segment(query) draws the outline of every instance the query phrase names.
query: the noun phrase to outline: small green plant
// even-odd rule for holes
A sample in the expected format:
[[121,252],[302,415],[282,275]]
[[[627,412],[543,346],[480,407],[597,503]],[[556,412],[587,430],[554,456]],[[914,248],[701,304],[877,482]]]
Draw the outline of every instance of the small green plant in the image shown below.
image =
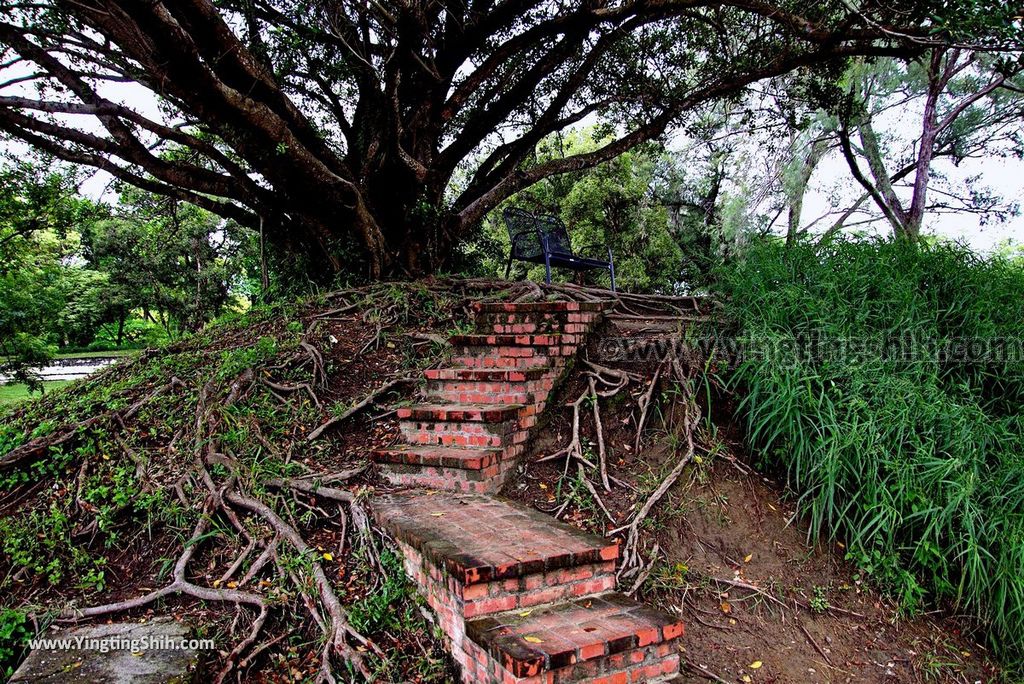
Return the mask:
[[812,611],[817,614],[824,614],[828,609],[830,604],[828,599],[829,589],[827,586],[815,585],[812,591],[812,596],[810,599],[809,604]]
[[352,624],[359,631],[366,633],[375,633],[402,629],[404,619],[409,616],[395,609],[411,597],[411,588],[408,583],[399,559],[395,553],[386,549],[381,555],[381,563],[386,572],[386,576],[378,589],[349,607],[349,613]]
[[650,576],[648,583],[653,589],[670,591],[675,590],[681,590],[689,587],[689,568],[687,564],[681,562],[671,563],[659,562],[655,567]]
[[4,607],[0,612],[0,672],[5,680],[10,678],[27,651],[29,640],[33,635],[27,615],[22,611]]

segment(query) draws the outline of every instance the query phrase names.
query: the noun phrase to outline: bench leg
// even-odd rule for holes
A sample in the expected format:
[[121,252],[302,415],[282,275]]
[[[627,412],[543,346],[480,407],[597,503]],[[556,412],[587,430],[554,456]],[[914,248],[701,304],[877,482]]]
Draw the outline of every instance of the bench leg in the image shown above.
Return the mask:
[[551,284],[551,273],[550,256],[545,251],[545,269],[546,267],[545,283],[549,285]]
[[509,278],[510,272],[512,265],[513,259],[511,255],[510,255],[508,260],[507,263],[505,274],[505,279],[508,280]]
[[609,267],[611,286],[612,293],[616,292],[616,285],[614,268],[614,264],[610,262]]

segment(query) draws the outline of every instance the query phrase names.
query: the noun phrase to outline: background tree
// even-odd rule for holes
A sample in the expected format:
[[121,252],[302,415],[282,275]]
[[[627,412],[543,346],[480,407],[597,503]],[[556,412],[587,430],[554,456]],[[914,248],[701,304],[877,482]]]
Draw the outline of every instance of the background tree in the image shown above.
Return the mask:
[[[1022,120],[1024,109],[1020,79],[1024,63],[954,48],[932,48],[922,59],[903,64],[886,59],[876,65],[859,64],[852,68],[849,78],[849,98],[838,133],[841,149],[853,175],[890,224],[896,237],[917,242],[927,213],[947,209],[993,215],[1003,211],[997,198],[968,188],[966,194],[935,186],[934,160],[948,156],[955,165],[974,155],[1024,154]],[[909,111],[916,100],[921,107],[917,136],[906,150],[886,150],[886,143],[875,122],[882,112],[897,106],[901,112]]]
[[[803,67],[834,63],[853,55],[915,55],[928,43],[950,39],[949,25],[999,48],[1014,25],[1015,8],[1007,3],[985,9],[928,1],[905,4],[863,3],[858,9],[840,1],[805,3],[589,0],[581,4],[520,0],[420,1],[392,4],[344,1],[178,0],[146,3],[94,0],[70,3],[46,0],[38,3],[1,2],[6,20],[0,23],[5,79],[0,85],[0,131],[68,161],[99,168],[128,183],[190,202],[263,233],[272,244],[309,257],[306,270],[421,273],[441,266],[486,213],[514,194],[545,178],[598,165],[659,135],[703,104],[736,95],[752,83]],[[597,149],[521,169],[539,140],[597,113],[616,124],[619,135]],[[453,192],[451,180],[461,171],[469,179]],[[181,150],[171,158],[159,153],[172,145]],[[161,107],[133,106],[150,98]]]
[[121,345],[126,321],[133,310],[141,309],[144,318],[159,324],[172,336],[182,331],[196,331],[221,312],[230,299],[230,287],[238,273],[238,244],[228,236],[229,227],[218,217],[189,203],[128,188],[122,192],[116,215],[110,219],[92,224],[83,238],[84,256],[94,269],[106,275],[108,287],[104,297],[110,319],[117,322],[117,344]]
[[[475,253],[485,255],[485,270],[492,275],[503,275],[509,248],[509,236],[500,212],[509,205],[535,212],[559,216],[567,225],[574,247],[594,257],[605,259],[604,246],[610,247],[614,255],[618,285],[634,291],[671,291],[678,284],[682,255],[669,229],[668,212],[655,195],[654,184],[659,167],[667,162],[665,149],[648,143],[594,168],[549,178],[515,195],[488,216],[480,238],[473,247]],[[540,142],[527,168],[597,149],[607,142],[606,131],[598,126],[549,137]],[[529,267],[529,277],[536,279],[544,278],[543,266]],[[553,277],[560,279],[571,277],[572,273],[556,270]],[[609,284],[605,273],[599,282],[605,287]],[[520,273],[525,265],[517,263],[514,267]]]
[[76,192],[77,177],[69,172],[27,162],[16,162],[0,168],[0,374],[36,387],[39,381],[31,369],[47,361],[57,340],[53,336],[54,324],[64,306],[66,296],[71,289],[66,276],[75,241],[71,233],[79,225],[103,213],[103,209],[79,197]]

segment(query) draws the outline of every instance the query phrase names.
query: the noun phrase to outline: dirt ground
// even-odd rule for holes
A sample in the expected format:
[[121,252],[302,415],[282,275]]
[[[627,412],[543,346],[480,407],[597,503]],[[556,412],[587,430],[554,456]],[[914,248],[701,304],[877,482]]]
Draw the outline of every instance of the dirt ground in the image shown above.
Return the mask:
[[[783,486],[755,471],[728,416],[714,416],[720,423],[720,442],[725,448],[714,458],[702,452],[660,504],[644,533],[648,553],[656,542],[661,556],[636,596],[685,618],[687,628],[682,655],[686,663],[683,681],[787,683],[846,682],[986,682],[1001,681],[985,650],[962,633],[959,621],[939,613],[903,616],[894,602],[880,594],[845,559],[843,544],[809,545],[806,530]],[[504,495],[553,513],[570,497],[561,519],[599,534],[607,534],[623,524],[677,461],[669,436],[652,427],[638,454],[634,451],[636,403],[613,399],[600,405],[610,474],[629,484],[598,492],[615,523],[608,519],[587,493],[563,478],[564,458],[540,463],[536,460],[559,450],[571,439],[572,402],[586,386],[578,376],[554,400],[527,462],[506,485]],[[593,425],[585,413],[581,431],[594,443]]]

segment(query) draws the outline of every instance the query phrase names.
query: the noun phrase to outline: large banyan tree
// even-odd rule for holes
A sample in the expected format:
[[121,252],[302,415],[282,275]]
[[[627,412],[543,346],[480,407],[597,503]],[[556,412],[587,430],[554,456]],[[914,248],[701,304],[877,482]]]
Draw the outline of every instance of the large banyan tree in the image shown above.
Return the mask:
[[[85,0],[0,1],[0,130],[64,161],[98,168],[141,188],[178,197],[263,232],[270,244],[309,256],[313,268],[357,270],[373,277],[398,272],[417,274],[442,268],[454,249],[486,213],[519,190],[549,176],[594,166],[636,145],[658,137],[685,115],[709,102],[737,94],[756,81],[801,68],[837,65],[851,55],[912,55],[930,41],[955,39],[955,27],[1014,22],[1011,8],[984,3],[872,0],[712,0]],[[539,139],[595,115],[613,124],[614,138],[596,151],[538,163],[530,159]]]

